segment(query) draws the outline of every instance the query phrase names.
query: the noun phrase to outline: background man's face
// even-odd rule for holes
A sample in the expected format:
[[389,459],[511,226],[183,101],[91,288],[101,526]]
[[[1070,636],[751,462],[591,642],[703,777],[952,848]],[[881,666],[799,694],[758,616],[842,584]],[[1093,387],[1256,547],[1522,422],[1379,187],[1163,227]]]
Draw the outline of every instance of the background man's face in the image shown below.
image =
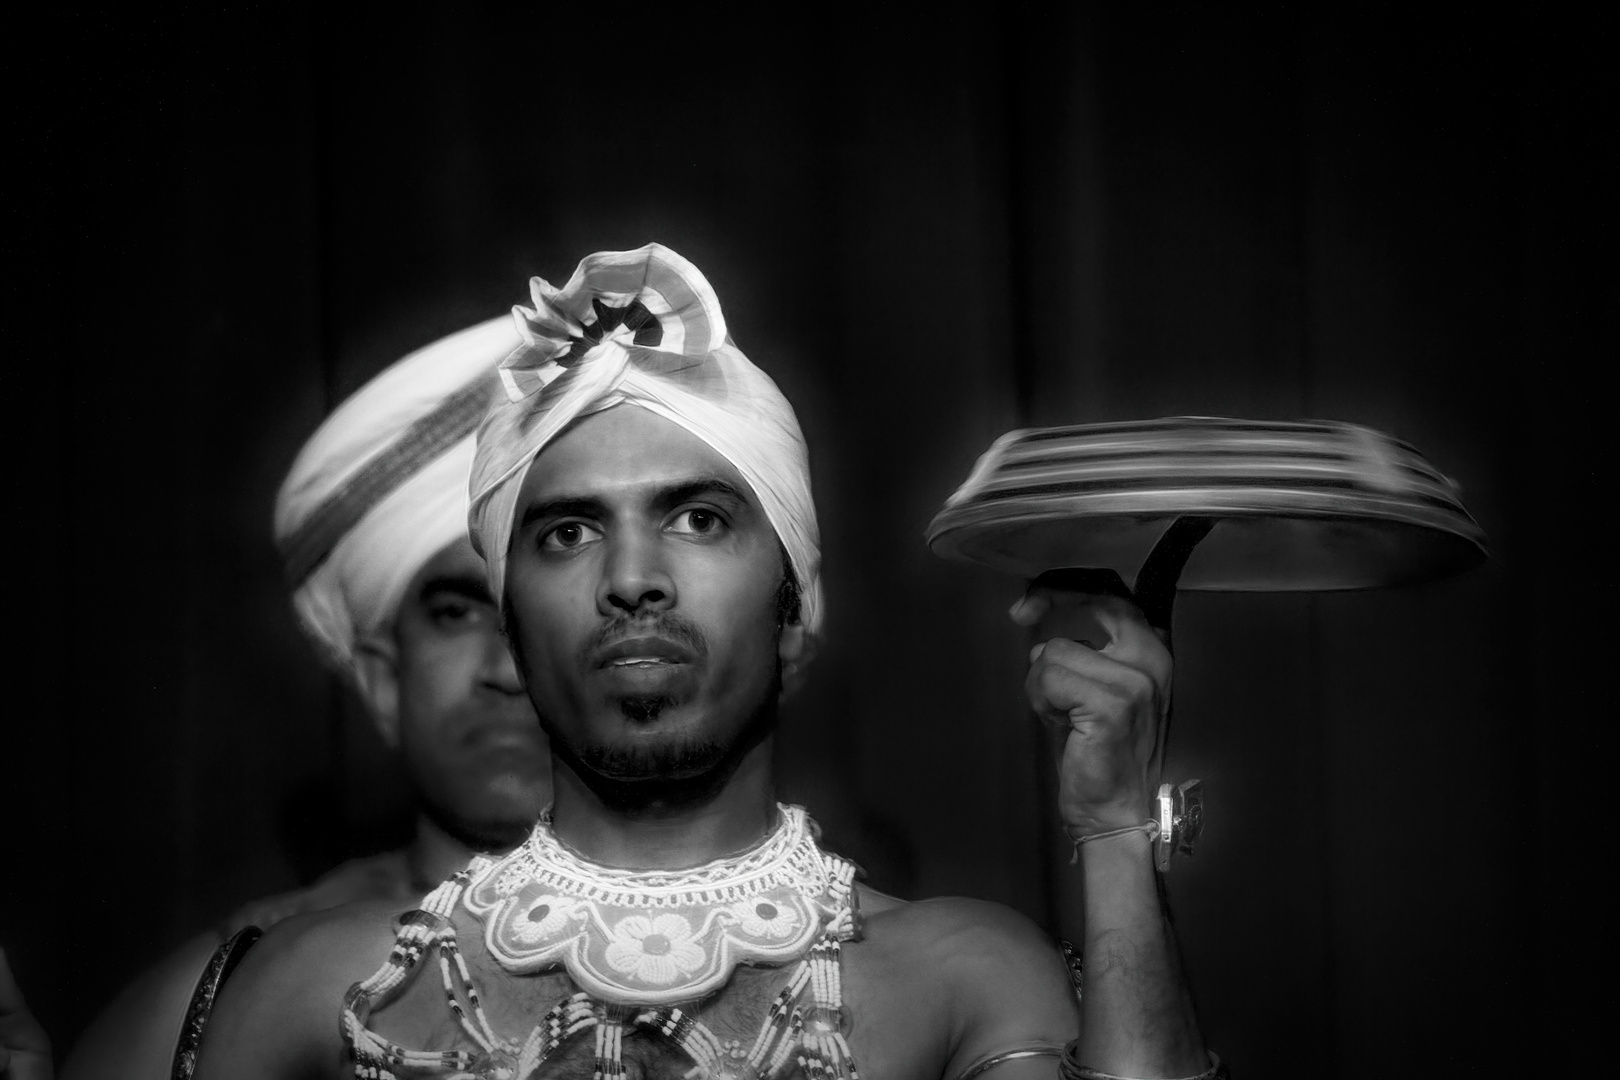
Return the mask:
[[442,550],[414,576],[396,618],[399,741],[408,769],[433,818],[459,839],[501,848],[522,840],[551,796],[550,760],[545,736],[523,691],[499,627],[497,611],[487,591],[482,564],[466,539]]
[[615,780],[678,779],[707,774],[746,738],[768,729],[778,691],[778,591],[784,572],[780,543],[749,486],[725,457],[680,426],[637,407],[622,405],[580,420],[539,454],[521,488],[508,563],[507,599],[515,648],[527,687],[556,746],[598,774]]

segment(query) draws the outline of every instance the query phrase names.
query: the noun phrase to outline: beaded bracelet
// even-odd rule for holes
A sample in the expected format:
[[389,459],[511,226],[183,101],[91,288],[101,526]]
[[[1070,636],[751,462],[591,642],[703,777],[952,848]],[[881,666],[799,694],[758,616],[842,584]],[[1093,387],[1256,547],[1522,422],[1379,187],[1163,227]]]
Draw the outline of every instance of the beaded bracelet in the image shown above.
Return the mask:
[[[1143,1080],[1143,1078],[1124,1077],[1099,1071],[1080,1064],[1079,1059],[1079,1039],[1067,1043],[1059,1063],[1060,1080]],[[1229,1080],[1229,1071],[1214,1051],[1207,1051],[1211,1066],[1203,1072],[1178,1080]]]
[[1156,838],[1160,831],[1160,824],[1156,821],[1149,821],[1140,824],[1086,835],[1077,836],[1066,828],[1064,830],[1073,843],[1073,850],[1070,861],[1071,865],[1078,862],[1081,845],[1095,841],[1111,839],[1137,832],[1145,832],[1150,840]]

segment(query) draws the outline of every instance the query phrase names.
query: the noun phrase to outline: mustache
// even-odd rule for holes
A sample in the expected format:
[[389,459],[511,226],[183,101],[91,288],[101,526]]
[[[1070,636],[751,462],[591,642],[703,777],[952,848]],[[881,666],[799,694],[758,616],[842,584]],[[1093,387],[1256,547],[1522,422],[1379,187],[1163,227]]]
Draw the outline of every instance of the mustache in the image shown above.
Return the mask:
[[707,658],[709,649],[705,635],[697,624],[675,613],[667,612],[650,616],[617,618],[601,626],[588,637],[577,654],[582,667],[589,666],[594,655],[609,645],[626,638],[650,636],[660,637],[684,646],[699,660]]

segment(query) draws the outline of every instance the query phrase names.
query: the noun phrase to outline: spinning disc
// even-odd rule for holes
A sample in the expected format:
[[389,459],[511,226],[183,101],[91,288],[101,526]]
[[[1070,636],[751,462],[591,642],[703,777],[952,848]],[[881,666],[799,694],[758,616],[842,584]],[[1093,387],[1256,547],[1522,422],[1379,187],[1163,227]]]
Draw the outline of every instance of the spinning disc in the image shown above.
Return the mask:
[[937,554],[1031,578],[1056,567],[1110,567],[1129,580],[1175,521],[1197,526],[1179,584],[1184,589],[1251,591],[1342,590],[1419,582],[1456,574],[1486,558],[1485,534],[1460,503],[1458,485],[1434,469],[1412,446],[1366,427],[1336,422],[1292,423],[1184,417],[1163,420],[1013,431],[996,441],[927,529],[927,542]]

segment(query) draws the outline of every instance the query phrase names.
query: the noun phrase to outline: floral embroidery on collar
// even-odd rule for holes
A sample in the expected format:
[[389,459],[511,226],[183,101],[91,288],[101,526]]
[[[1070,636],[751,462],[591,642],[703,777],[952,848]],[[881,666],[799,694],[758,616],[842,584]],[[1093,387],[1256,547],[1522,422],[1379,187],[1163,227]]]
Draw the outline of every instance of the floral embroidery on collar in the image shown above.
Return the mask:
[[501,859],[477,865],[463,904],[484,923],[488,951],[509,971],[523,974],[560,966],[587,993],[616,1003],[657,1005],[698,999],[723,985],[739,963],[777,965],[800,959],[815,941],[829,934],[845,939],[854,933],[851,893],[854,865],[820,851],[812,824],[802,808],[783,805],[779,827],[757,847],[741,855],[681,871],[635,872],[593,865],[561,845],[544,818],[525,845]]

